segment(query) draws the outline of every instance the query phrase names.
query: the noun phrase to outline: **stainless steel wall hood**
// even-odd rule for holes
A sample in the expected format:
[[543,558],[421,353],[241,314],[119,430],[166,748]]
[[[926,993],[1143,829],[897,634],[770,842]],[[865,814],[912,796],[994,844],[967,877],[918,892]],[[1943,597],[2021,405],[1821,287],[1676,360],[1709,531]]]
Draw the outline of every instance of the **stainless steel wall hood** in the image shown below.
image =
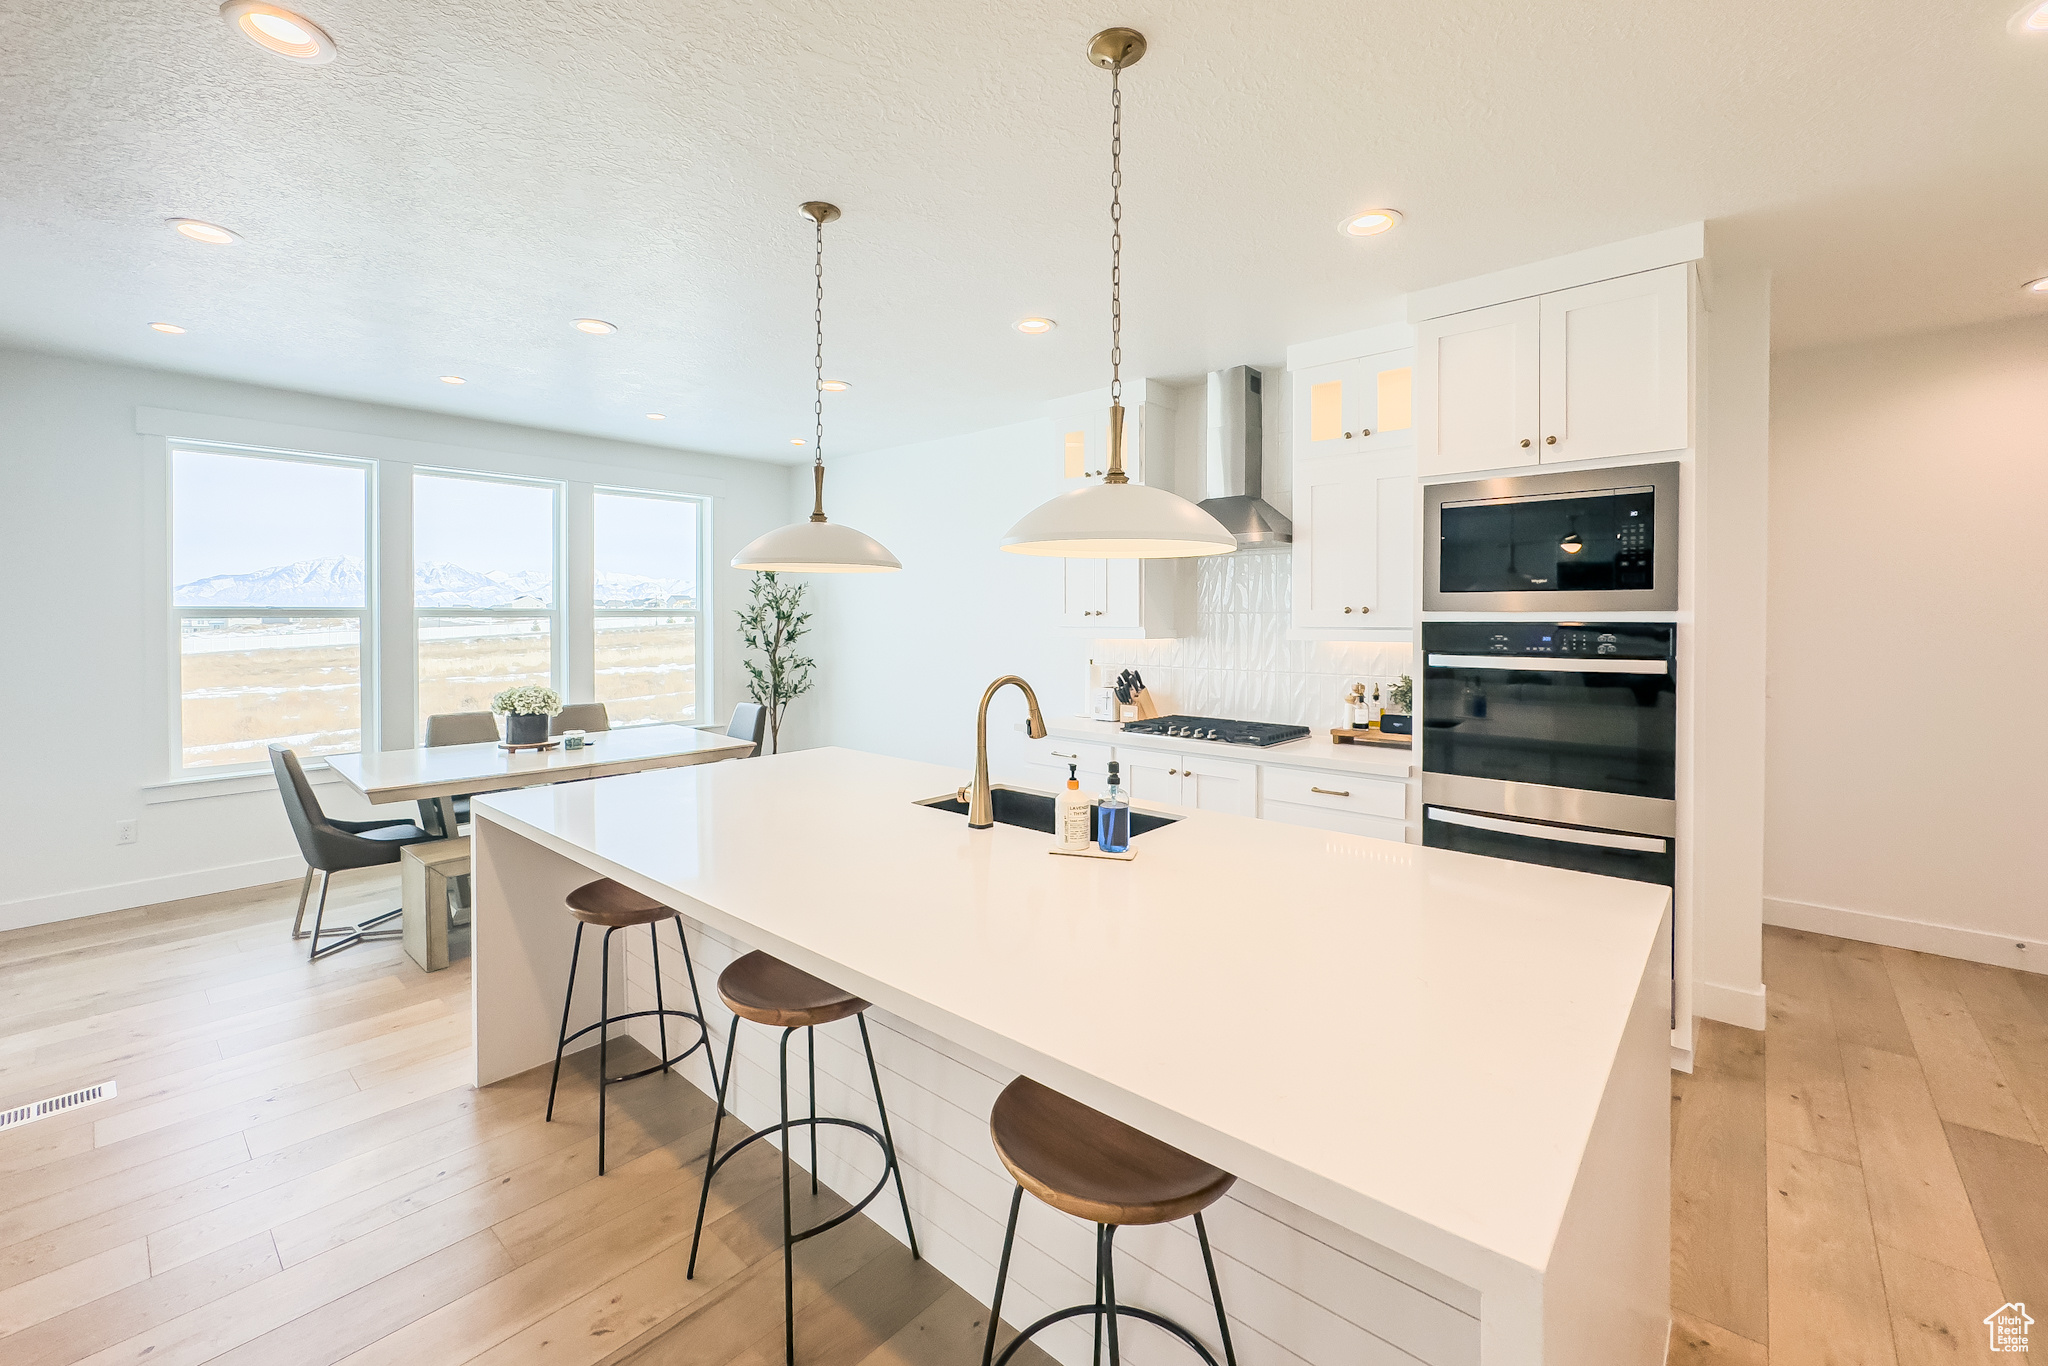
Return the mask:
[[1201,507],[1234,534],[1239,547],[1291,544],[1292,521],[1262,499],[1263,426],[1262,421],[1262,374],[1249,366],[1238,366],[1206,375],[1207,434]]

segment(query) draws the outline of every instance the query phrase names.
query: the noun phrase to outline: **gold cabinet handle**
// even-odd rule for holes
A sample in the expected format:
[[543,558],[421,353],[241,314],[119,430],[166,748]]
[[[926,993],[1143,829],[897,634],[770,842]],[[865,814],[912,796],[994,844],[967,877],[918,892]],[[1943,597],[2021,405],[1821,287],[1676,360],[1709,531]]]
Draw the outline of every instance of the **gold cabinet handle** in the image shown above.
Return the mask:
[[1074,754],[1056,751],[1051,751],[1052,757],[1074,760],[1078,760],[1078,755]]
[[1181,776],[1180,771],[1179,770],[1170,768],[1168,771],[1169,776]]
[[1317,787],[1312,786],[1310,790],[1314,793],[1325,795],[1334,795],[1347,798],[1352,794],[1347,790],[1334,790]]
[[1547,445],[1554,446],[1558,439],[1553,435],[1545,437],[1545,444]]
[[1348,606],[1343,609],[1346,614],[1351,614],[1353,611],[1353,607]]
[[1529,439],[1524,439],[1520,441],[1520,445],[1522,448],[1526,448],[1530,447],[1532,443]]
[[1369,437],[1372,433],[1370,429],[1361,428],[1358,435],[1362,438]]
[[1360,614],[1369,614],[1370,610],[1371,610],[1369,606],[1361,606],[1359,609]]

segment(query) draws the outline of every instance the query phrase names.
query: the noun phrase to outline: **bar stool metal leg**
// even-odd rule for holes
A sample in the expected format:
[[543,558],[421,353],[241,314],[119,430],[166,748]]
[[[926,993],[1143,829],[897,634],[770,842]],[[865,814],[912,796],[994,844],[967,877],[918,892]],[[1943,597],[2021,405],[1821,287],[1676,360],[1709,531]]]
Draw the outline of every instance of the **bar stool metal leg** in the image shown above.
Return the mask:
[[606,1168],[606,1093],[609,1083],[608,1061],[609,989],[609,944],[615,929],[607,928],[602,942],[601,1011],[598,1031],[600,1035],[599,1052],[600,1109],[598,1131],[599,1175],[604,1175]]
[[864,1013],[855,1017],[858,1023],[879,1115],[888,1170],[894,1173],[909,1246],[914,1260],[922,1260],[908,1206],[900,1163],[898,1159],[867,1026]]
[[561,1026],[558,1036],[558,1047],[553,1069],[545,1120],[551,1122],[559,1080],[562,1055],[568,1039],[568,1026],[572,1004],[584,924],[578,921],[572,949],[572,956]]
[[1224,1348],[1227,1366],[1236,1366],[1234,1351],[1226,1314],[1223,1307],[1220,1289],[1210,1244],[1202,1214],[1198,1210],[1193,1217],[1203,1255],[1213,1302],[1217,1315],[1221,1340]]
[[729,1028],[724,1080],[718,1083],[713,1128],[700,1190],[700,1202],[693,1232],[691,1255],[686,1270],[686,1279],[693,1279],[708,1200],[708,1193],[712,1174],[717,1164],[717,1143],[725,1111],[726,1089],[731,1079],[739,1019],[735,1016]]
[[723,1089],[713,1050],[708,1043],[708,1026],[704,1023],[708,1018],[705,1013],[695,974],[692,956],[683,930],[681,916],[675,916],[673,920],[683,955],[687,979],[690,986],[695,1014],[701,1028],[707,1031],[705,1038],[705,1060],[712,1079],[714,1092],[723,1097]]
[[807,1027],[809,1116],[810,1122],[810,1166],[812,1195],[818,1194],[818,1139],[816,1085],[815,1027]]
[[[786,1366],[795,1366],[793,1310],[793,1225],[792,1218],[789,1150],[791,1143],[788,1094],[788,1044],[794,1028],[783,1030],[779,1050],[780,1065],[781,1173],[785,1303]],[[815,1123],[812,1135],[815,1142]]]
[[1102,1230],[1104,1291],[1102,1303],[1106,1312],[1110,1366],[1120,1366],[1120,1355],[1117,1324],[1118,1312],[1115,1294],[1113,1264],[1113,1241],[1116,1225],[1105,1225]]
[[660,1056],[663,1061],[662,1069],[664,1073],[672,1072],[666,1040],[666,1025],[665,1004],[662,991],[658,941],[658,922],[649,924],[651,950],[653,963],[655,992],[657,1003],[657,1021],[660,1045]]
[[999,1264],[998,1276],[989,1312],[989,1321],[982,1366],[991,1366],[1010,1260],[1024,1189],[1020,1184],[1014,1191],[1008,1217],[1004,1242]]

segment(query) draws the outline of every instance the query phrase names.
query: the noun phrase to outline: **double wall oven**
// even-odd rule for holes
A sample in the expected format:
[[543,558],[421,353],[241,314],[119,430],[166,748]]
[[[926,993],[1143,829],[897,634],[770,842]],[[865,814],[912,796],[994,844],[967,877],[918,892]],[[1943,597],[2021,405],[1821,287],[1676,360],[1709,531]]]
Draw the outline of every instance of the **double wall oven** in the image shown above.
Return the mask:
[[1675,873],[1677,694],[1675,627],[1664,623],[1438,622],[1423,624],[1423,835],[1427,845],[1673,886]]

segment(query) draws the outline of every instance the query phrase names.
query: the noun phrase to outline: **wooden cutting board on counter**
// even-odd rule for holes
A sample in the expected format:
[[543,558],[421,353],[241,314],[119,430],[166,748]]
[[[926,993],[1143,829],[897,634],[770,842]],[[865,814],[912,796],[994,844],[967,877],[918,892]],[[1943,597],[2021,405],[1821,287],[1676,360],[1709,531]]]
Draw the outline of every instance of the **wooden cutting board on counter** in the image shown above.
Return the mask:
[[1356,744],[1407,749],[1412,748],[1413,735],[1390,734],[1376,729],[1350,728],[1333,728],[1331,732],[1333,742],[1339,744]]

